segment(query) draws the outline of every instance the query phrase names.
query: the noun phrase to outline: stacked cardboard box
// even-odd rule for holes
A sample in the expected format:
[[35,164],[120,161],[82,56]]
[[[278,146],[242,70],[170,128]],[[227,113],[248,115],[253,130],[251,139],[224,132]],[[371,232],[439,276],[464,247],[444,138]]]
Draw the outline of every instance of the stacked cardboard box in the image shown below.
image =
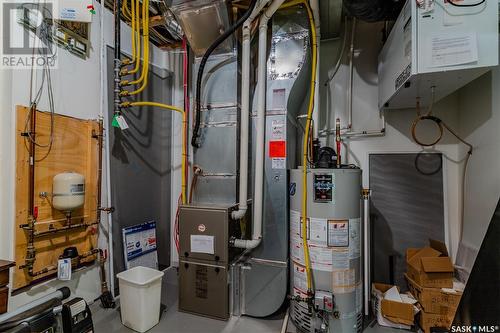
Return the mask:
[[415,314],[420,310],[414,305],[418,302],[415,298],[407,294],[400,294],[398,287],[391,285],[379,283],[372,283],[372,308],[375,315],[376,315],[378,324],[382,326],[404,329],[410,329],[414,324],[414,320]]
[[449,329],[452,323],[454,316],[459,304],[462,292],[453,289],[453,281],[454,269],[445,246],[442,242],[431,240],[430,246],[418,249],[412,248],[408,249],[406,257],[407,263],[407,274],[405,274],[410,291],[418,301],[421,307],[420,318],[419,322],[420,326],[425,333],[430,333],[431,327],[436,327]]

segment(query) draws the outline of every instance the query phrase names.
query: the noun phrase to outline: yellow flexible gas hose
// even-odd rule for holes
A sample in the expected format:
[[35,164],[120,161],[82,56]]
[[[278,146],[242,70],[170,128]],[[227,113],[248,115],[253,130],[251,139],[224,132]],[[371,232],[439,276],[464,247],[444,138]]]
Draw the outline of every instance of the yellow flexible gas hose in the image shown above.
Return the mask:
[[313,14],[308,2],[307,1],[303,1],[307,10],[308,14],[311,32],[312,46],[311,44],[312,58],[310,92],[309,102],[305,132],[303,140],[302,164],[303,168],[302,200],[302,235],[304,247],[304,256],[306,265],[307,281],[308,292],[312,292],[313,288],[312,280],[311,265],[307,240],[307,194],[308,146],[309,134],[311,127],[312,117],[314,106],[315,84],[317,61],[317,40],[315,24]]
[[138,106],[146,106],[157,107],[181,113],[183,115],[182,138],[183,136],[182,151],[181,174],[182,172],[181,182],[182,192],[181,190],[182,202],[183,204],[187,204],[187,185],[186,172],[187,142],[187,132],[186,134],[187,126],[187,116],[186,112],[182,109],[174,106],[155,102],[140,101],[136,102],[126,102],[122,103],[121,107]]
[[127,2],[128,4],[128,0],[124,0],[122,4],[122,15],[127,19],[130,21],[131,19],[131,12],[128,7]]
[[133,59],[126,64],[134,64],[134,68],[130,70],[126,69],[122,70],[122,75],[127,75],[134,74],[138,72],[140,67],[141,49],[141,32],[140,25],[141,19],[140,12],[141,14],[140,4],[140,0],[136,0],[135,5],[134,4],[134,0],[132,0],[132,21],[131,25],[132,31],[131,30],[132,49]]
[[121,96],[129,96],[138,94],[142,92],[146,87],[148,83],[149,63],[149,7],[148,0],[145,0],[143,6],[142,10],[143,16],[143,33],[144,49],[143,60],[142,62],[143,66],[140,78],[136,80],[128,82],[129,81],[122,81],[122,84],[127,85],[134,85],[138,84],[142,82],[141,86],[137,89],[132,91],[122,90],[120,93]]
[[309,297],[313,292],[312,273],[310,257],[307,239],[307,218],[308,214],[307,207],[307,183],[308,161],[308,157],[309,139],[312,120],[312,115],[314,107],[315,84],[317,61],[317,38],[314,17],[308,1],[304,0],[294,0],[284,4],[279,8],[286,8],[302,4],[304,5],[307,11],[311,33],[311,49],[312,57],[310,88],[310,92],[304,138],[303,137],[302,158],[302,165],[303,169],[302,182],[302,198],[301,221],[301,230],[304,254],[305,267],[306,271],[308,293]]

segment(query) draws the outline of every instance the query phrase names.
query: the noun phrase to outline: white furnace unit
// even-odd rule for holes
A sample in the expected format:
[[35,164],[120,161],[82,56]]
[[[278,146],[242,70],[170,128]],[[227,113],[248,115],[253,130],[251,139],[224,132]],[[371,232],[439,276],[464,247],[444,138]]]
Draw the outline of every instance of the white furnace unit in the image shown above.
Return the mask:
[[392,109],[415,107],[417,97],[423,107],[430,104],[434,95],[434,102],[443,98],[485,73],[493,66],[498,65],[498,0],[408,0],[400,14],[379,56],[378,72],[379,76],[379,108]]

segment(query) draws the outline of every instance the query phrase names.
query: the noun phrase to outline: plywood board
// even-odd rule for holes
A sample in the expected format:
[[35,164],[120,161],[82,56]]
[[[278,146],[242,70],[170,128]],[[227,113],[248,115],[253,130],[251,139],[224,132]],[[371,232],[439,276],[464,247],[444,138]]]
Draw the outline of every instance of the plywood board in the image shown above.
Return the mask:
[[[85,175],[85,203],[83,207],[74,211],[72,223],[95,223],[97,218],[98,160],[99,148],[97,139],[92,137],[93,132],[99,133],[99,121],[83,120],[57,114],[54,115],[53,140],[51,147],[35,147],[35,180],[34,191],[35,195],[34,204],[38,209],[38,216],[35,227],[36,231],[48,230],[51,226],[55,228],[63,227],[66,223],[64,214],[51,207],[52,180],[55,175],[62,172],[72,171]],[[25,263],[28,232],[19,227],[28,222],[29,182],[29,139],[21,135],[25,130],[26,119],[29,113],[29,108],[17,105],[16,146],[16,207],[15,256],[17,265],[14,270],[13,290],[22,288],[53,275],[54,272],[43,274],[35,280],[29,276],[26,270],[18,268]],[[97,230],[95,226],[87,227],[44,236],[35,239],[36,259],[34,266],[34,271],[38,271],[48,266],[56,265],[58,258],[66,247],[76,246],[80,255],[97,247]],[[39,144],[44,145],[49,142],[51,126],[51,113],[36,111],[36,140]],[[96,259],[94,254],[82,261],[90,262]],[[49,193],[47,198],[39,197],[40,191]]]

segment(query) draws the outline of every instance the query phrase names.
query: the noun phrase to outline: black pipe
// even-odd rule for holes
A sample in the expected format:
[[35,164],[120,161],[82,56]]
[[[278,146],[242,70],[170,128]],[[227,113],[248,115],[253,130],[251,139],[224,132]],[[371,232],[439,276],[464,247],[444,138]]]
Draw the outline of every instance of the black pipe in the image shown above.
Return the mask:
[[195,121],[191,143],[193,147],[197,148],[201,147],[198,141],[200,134],[201,112],[201,86],[204,69],[206,65],[208,59],[211,54],[218,46],[238,29],[248,18],[252,12],[258,0],[252,0],[249,7],[243,16],[234,24],[214,41],[207,50],[201,59],[200,64],[197,75],[196,88],[195,113],[196,116]]
[[121,0],[115,0],[114,3],[115,34],[114,35],[114,114],[116,115],[120,114],[121,107],[120,84],[121,79],[120,76],[121,58],[120,35],[121,25],[121,14],[120,10],[121,6]]

